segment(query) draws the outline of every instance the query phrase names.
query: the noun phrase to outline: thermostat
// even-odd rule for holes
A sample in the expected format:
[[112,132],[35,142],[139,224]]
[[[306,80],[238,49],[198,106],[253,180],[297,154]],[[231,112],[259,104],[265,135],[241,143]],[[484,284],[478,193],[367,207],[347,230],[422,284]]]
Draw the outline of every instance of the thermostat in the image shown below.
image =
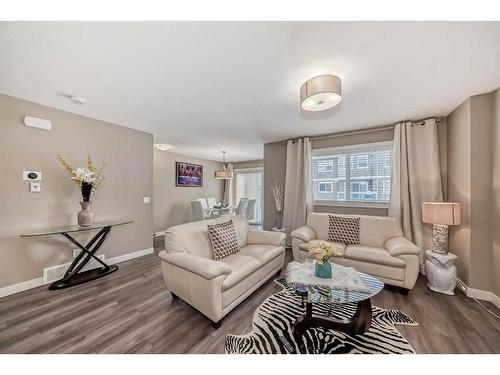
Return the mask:
[[41,181],[42,179],[42,172],[36,171],[23,171],[23,180],[28,181]]

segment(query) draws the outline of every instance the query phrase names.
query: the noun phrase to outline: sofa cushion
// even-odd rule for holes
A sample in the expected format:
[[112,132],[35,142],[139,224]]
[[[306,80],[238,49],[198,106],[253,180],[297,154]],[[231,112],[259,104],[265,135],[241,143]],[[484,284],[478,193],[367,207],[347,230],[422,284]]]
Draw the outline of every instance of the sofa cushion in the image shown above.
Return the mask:
[[[258,269],[229,288],[222,287],[222,308],[225,309],[232,304],[242,296],[248,293],[257,285],[262,284],[276,273],[283,265],[284,253],[282,255],[275,258]],[[228,313],[224,310],[224,314]]]
[[224,215],[213,220],[217,223],[223,223],[229,220],[233,222],[234,227],[236,231],[237,240],[239,249],[247,244],[247,238],[249,227],[248,221],[244,215],[232,215],[230,216]]
[[168,253],[179,252],[184,252],[203,257],[213,259],[213,255],[208,234],[207,225],[215,224],[215,220],[203,220],[174,226],[167,229],[165,236],[165,248]]
[[404,268],[406,263],[401,259],[396,257],[392,257],[387,250],[383,248],[371,247],[356,245],[350,245],[346,247],[345,257],[348,258],[366,262],[379,264],[393,267],[397,267]]
[[[401,225],[398,219],[390,217],[375,216],[367,215],[341,215],[347,217],[360,217],[360,232],[359,237],[360,245],[378,247],[382,247],[386,240],[392,237],[401,236],[402,232]],[[306,225],[315,231],[317,239],[328,240],[329,213],[319,213],[313,212],[307,215],[307,221]]]
[[282,247],[273,245],[252,244],[242,247],[238,254],[251,257],[259,261],[263,265],[270,261],[276,257],[282,254],[284,250]]
[[229,255],[237,253],[239,249],[238,244],[236,232],[232,219],[228,221],[220,224],[207,225],[209,238],[212,246],[213,254],[215,260],[219,260],[229,256]]
[[359,245],[360,217],[353,217],[334,215],[329,215],[328,240],[331,242],[336,242],[343,243],[347,245]]
[[232,272],[228,276],[224,281],[222,285],[222,291],[226,290],[232,287],[239,282],[254,272],[262,266],[262,263],[256,259],[250,256],[242,255],[239,253],[237,253],[224,258],[219,261],[222,262],[231,267]]

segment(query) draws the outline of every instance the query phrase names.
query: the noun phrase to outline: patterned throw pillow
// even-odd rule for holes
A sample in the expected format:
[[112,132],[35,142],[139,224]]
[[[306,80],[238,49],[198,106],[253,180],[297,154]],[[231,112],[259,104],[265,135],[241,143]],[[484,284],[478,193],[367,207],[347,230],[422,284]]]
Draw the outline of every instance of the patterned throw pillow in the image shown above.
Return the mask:
[[329,215],[328,241],[335,242],[343,243],[347,245],[359,245],[359,229],[360,217],[350,217],[334,215]]
[[212,247],[215,260],[219,260],[224,258],[239,251],[238,246],[236,232],[232,219],[230,221],[218,224],[212,225],[208,225],[208,231],[209,237]]

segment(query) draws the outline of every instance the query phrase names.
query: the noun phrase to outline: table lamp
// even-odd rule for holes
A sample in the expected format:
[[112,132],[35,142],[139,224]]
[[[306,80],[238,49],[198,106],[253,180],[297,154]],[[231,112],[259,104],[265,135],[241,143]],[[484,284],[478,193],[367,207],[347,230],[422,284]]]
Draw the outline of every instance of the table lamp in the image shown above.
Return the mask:
[[425,223],[429,223],[433,224],[433,240],[432,251],[437,253],[444,254],[448,254],[448,225],[459,225],[461,220],[461,207],[460,203],[440,202],[424,202],[422,205],[422,221]]

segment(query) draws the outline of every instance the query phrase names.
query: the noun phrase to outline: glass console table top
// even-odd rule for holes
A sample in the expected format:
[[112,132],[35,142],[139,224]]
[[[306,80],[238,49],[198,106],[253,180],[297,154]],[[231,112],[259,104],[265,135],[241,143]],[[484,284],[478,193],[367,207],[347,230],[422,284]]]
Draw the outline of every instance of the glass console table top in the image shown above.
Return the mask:
[[56,227],[41,229],[37,229],[31,232],[21,234],[21,237],[26,238],[33,237],[54,235],[58,234],[67,233],[81,232],[88,231],[110,227],[133,223],[133,220],[126,218],[121,219],[117,219],[98,222],[94,223],[92,226],[84,227],[77,225],[68,226],[62,227]]

